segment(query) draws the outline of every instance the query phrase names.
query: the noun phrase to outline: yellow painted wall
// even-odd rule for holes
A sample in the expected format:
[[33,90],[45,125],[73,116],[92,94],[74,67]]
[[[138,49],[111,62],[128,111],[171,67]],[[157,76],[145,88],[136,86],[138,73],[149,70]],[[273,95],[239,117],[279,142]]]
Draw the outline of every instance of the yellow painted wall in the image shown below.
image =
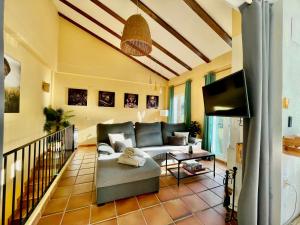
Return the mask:
[[242,37],[241,24],[242,20],[240,12],[236,11],[237,10],[232,10],[232,22],[233,20],[232,30],[232,72],[235,72],[241,70],[243,67],[243,58],[242,41]]
[[50,82],[52,71],[39,60],[25,47],[8,34],[5,34],[5,53],[11,56],[21,63],[21,78],[20,101],[20,113],[5,113],[4,118],[4,150],[8,151],[14,148],[31,141],[43,135],[43,128],[44,118],[42,110],[44,106],[50,105],[50,93],[42,92],[42,81]]
[[[45,81],[50,83],[54,72],[56,69],[58,37],[58,17],[56,9],[51,0],[21,0],[9,0],[5,1],[4,16],[4,52],[21,63],[20,92],[20,113],[6,113],[4,116],[4,152],[9,151],[44,135],[43,128],[44,121],[43,108],[51,103],[51,93],[46,93],[42,91],[42,82]],[[9,156],[8,160],[7,181],[6,186],[7,190],[6,215],[7,217],[11,215],[12,181],[11,166],[13,158]],[[17,180],[17,184],[20,180],[20,172],[17,171],[16,176]],[[27,155],[25,156],[25,175],[28,161]],[[20,195],[19,185],[17,185],[16,197]],[[17,160],[19,161],[22,155],[18,153]]]
[[[167,85],[167,81],[147,70],[143,67],[104,43],[100,41],[61,18],[60,23],[59,49],[58,60],[58,71],[55,75],[53,107],[61,107],[66,110],[72,110],[75,117],[71,120],[79,129],[79,143],[95,143],[96,131],[96,123],[112,123],[130,121],[139,121],[148,122],[159,121],[162,119],[159,115],[159,109],[146,109],[146,95],[160,95],[160,101],[159,108],[165,108],[165,88]],[[88,89],[88,106],[67,106],[67,94],[68,88],[77,88]],[[98,90],[108,91],[112,91],[116,93],[115,108],[110,108],[98,107]],[[139,94],[139,105],[138,109],[125,109],[123,103],[124,93],[132,93]],[[153,84],[157,81],[157,87],[162,89],[161,96],[158,90],[154,91],[154,85],[149,85],[150,75],[151,75]]]
[[52,0],[8,0],[5,1],[4,18],[4,25],[6,30],[10,30],[10,32],[13,32],[16,38],[25,43],[28,47],[32,49],[35,54],[38,54],[42,61],[46,63],[51,68],[55,69],[57,60],[57,50],[58,28],[58,17],[56,8]]
[[43,92],[41,87],[43,81],[51,82],[51,76],[56,69],[58,34],[58,17],[56,9],[51,0],[26,0],[22,1],[16,0],[5,1],[4,34],[4,52],[17,60],[21,62],[21,78],[20,101],[20,113],[5,113],[4,124],[4,151],[8,151],[14,148],[40,137],[44,134],[43,129],[44,118],[42,110],[44,106],[48,106],[51,102],[51,94]]
[[[198,121],[203,125],[204,112],[204,108],[202,92],[202,87],[205,83],[204,77],[208,72],[212,71],[217,70],[226,66],[231,65],[232,57],[231,51],[227,53],[216,58],[209,63],[200,65],[192,70],[185,73],[180,76],[170,80],[169,86],[173,85],[175,86],[181,84],[187,80],[192,78],[192,89],[191,98],[192,107],[191,105],[192,111],[192,120]],[[217,79],[225,76],[230,74],[232,70],[227,70],[217,74]],[[184,88],[179,88],[174,87],[184,93]]]

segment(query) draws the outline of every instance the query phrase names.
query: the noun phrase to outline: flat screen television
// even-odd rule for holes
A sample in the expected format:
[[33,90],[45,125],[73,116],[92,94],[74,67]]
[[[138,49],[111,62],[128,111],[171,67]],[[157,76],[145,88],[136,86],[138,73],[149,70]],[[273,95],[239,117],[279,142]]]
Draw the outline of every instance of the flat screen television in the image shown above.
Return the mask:
[[250,113],[248,97],[246,81],[244,71],[242,70],[235,73],[224,78],[207,85],[202,88],[203,92],[204,103],[205,109],[205,114],[209,116],[237,117],[248,118],[250,117]]

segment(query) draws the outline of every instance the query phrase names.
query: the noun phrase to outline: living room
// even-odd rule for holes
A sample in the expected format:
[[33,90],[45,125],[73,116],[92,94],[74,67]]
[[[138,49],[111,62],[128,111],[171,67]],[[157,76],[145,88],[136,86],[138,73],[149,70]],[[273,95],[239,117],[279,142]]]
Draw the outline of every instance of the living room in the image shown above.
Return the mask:
[[[204,102],[202,88],[214,81],[218,81],[244,69],[247,80],[251,113],[256,112],[257,99],[254,82],[256,70],[245,52],[250,52],[251,41],[245,38],[251,34],[248,13],[252,10],[250,2],[225,0],[188,0],[162,3],[158,1],[113,1],[103,0],[77,1],[73,0],[39,1],[21,1],[11,0],[4,3],[4,57],[18,72],[17,78],[19,97],[18,106],[5,112],[4,116],[3,145],[5,175],[3,183],[7,193],[4,214],[4,224],[22,214],[11,215],[13,211],[18,209],[22,189],[18,179],[23,177],[22,166],[28,167],[28,175],[34,166],[30,153],[23,164],[21,152],[16,153],[14,162],[14,153],[7,157],[12,150],[19,149],[27,152],[28,143],[37,140],[31,147],[31,155],[40,153],[40,145],[48,141],[50,146],[55,143],[55,149],[62,148],[62,137],[67,134],[60,132],[51,136],[53,125],[45,126],[45,106],[49,111],[62,109],[68,125],[75,125],[73,142],[78,149],[67,157],[57,170],[42,199],[37,193],[37,204],[34,200],[28,217],[28,205],[24,204],[25,213],[23,221],[19,219],[14,224],[80,224],[162,224],[238,224],[249,224],[260,219],[256,209],[261,207],[259,200],[265,198],[256,193],[259,188],[260,164],[256,161],[259,157],[245,150],[253,146],[243,146],[246,137],[258,145],[249,126],[257,118],[243,115],[232,117],[208,117]],[[165,140],[179,132],[189,132],[191,144],[175,149],[186,153],[190,150],[206,150],[205,155],[194,159],[197,163],[213,172],[181,180],[164,167],[169,161],[170,146],[160,152],[160,164],[155,176],[143,189],[145,193],[135,192],[135,188],[145,183],[134,183],[120,198],[115,192],[121,193],[120,189],[105,189],[96,179],[104,179],[97,170],[101,153],[97,151],[100,143],[114,144],[107,139],[111,133],[124,133],[126,138],[128,128],[133,130],[136,144],[125,147],[138,147],[147,153],[146,164],[137,169],[146,170],[153,157],[151,148],[157,137],[152,135],[158,130],[160,139],[155,145],[166,145]],[[268,224],[285,224],[295,218],[299,210],[291,206],[280,199],[281,194],[290,196],[290,191],[281,187],[281,176],[275,177],[275,171],[281,174],[281,144],[283,123],[268,134],[273,140],[274,152],[270,154],[270,168],[274,168],[274,173],[270,174],[271,194],[279,197],[270,200]],[[143,52],[152,49],[151,53],[142,52],[143,56],[135,56],[121,47],[121,42],[125,37],[124,27],[129,17],[140,13],[149,27],[150,43],[142,43]],[[286,121],[286,114],[282,115],[281,101],[283,94],[275,92],[273,100],[276,111],[270,121]],[[109,125],[131,122],[136,126],[112,131]],[[284,2],[273,6],[276,21],[280,17]],[[122,171],[109,176],[116,178],[119,186],[122,179],[132,179],[127,174],[117,178]],[[289,184],[296,175],[283,171]],[[225,187],[226,169],[229,173],[229,187]],[[174,145],[180,145],[187,138],[179,137]],[[176,159],[170,167],[179,168],[180,162]],[[189,128],[191,121],[196,122],[196,131]],[[274,208],[281,204],[289,205],[288,209]],[[287,89],[276,82],[272,88]],[[109,200],[103,202],[102,189]],[[283,25],[274,32],[282,34]],[[249,205],[244,204],[250,199],[257,199]],[[261,1],[253,1],[252,6],[260,5]],[[236,178],[232,178],[235,166],[237,170]],[[146,29],[140,24],[135,30]],[[146,195],[149,187],[154,194]],[[279,38],[273,44],[281,45]],[[107,129],[106,135],[98,134]],[[247,210],[250,214],[251,220],[246,215]],[[283,78],[276,74],[278,81]],[[294,12],[287,11],[292,17]],[[152,144],[140,144],[148,141]],[[274,56],[274,61],[281,61]],[[261,221],[256,224],[267,224]],[[178,128],[184,122],[184,127]],[[256,162],[249,166],[251,161]],[[129,187],[118,186],[125,189]]]

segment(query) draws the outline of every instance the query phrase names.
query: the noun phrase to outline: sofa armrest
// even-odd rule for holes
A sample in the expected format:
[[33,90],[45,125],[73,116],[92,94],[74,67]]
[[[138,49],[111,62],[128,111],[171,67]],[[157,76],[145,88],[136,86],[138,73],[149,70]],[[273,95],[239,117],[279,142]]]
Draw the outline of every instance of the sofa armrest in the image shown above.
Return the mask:
[[106,143],[97,143],[97,151],[99,154],[103,154],[108,155],[115,153],[114,149],[109,145]]

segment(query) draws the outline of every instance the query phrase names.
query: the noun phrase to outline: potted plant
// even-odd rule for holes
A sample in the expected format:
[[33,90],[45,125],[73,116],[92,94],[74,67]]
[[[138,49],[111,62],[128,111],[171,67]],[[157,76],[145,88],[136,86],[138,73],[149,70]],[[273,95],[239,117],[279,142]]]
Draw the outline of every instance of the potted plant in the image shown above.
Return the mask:
[[48,133],[52,133],[60,130],[71,125],[69,121],[68,120],[73,117],[75,116],[70,113],[73,111],[68,111],[64,112],[64,110],[60,108],[56,109],[54,109],[51,107],[45,107],[43,111],[44,114],[46,119],[44,126],[44,131],[46,131]]
[[189,132],[191,137],[194,138],[198,137],[196,136],[199,135],[201,134],[201,126],[199,122],[195,121],[191,121],[191,122],[188,129]]

